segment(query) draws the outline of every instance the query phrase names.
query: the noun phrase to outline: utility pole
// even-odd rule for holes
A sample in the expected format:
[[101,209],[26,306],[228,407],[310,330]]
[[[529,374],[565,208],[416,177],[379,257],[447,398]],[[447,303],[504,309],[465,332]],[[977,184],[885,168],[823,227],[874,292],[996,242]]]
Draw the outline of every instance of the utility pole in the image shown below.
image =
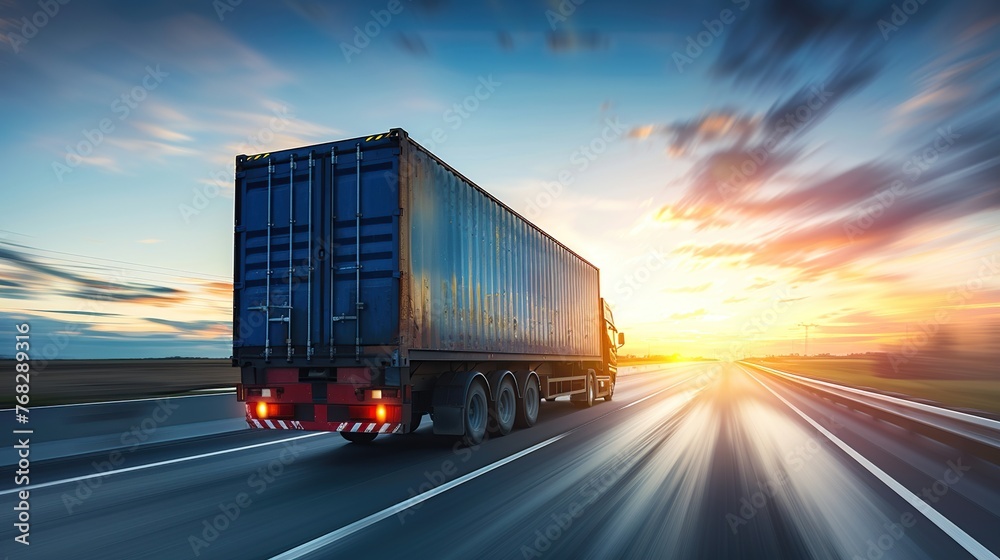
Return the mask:
[[805,328],[804,349],[804,356],[808,358],[808,345],[809,327],[817,327],[820,325],[809,323],[810,324],[803,323],[799,323],[798,326]]

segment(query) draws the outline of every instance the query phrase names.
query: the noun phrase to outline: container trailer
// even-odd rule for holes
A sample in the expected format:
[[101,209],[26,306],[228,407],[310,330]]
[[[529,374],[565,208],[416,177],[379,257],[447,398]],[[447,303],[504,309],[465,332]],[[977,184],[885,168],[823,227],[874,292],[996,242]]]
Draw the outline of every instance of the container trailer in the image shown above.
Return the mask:
[[236,158],[235,191],[233,365],[242,369],[236,397],[246,403],[246,418],[250,428],[335,431],[351,442],[366,443],[381,434],[410,433],[428,413],[435,433],[459,437],[469,444],[479,444],[487,433],[501,435],[536,424],[541,399],[566,397],[582,407],[613,398],[617,372],[617,351],[624,341],[600,292],[598,268],[518,214],[396,128],[387,133]]

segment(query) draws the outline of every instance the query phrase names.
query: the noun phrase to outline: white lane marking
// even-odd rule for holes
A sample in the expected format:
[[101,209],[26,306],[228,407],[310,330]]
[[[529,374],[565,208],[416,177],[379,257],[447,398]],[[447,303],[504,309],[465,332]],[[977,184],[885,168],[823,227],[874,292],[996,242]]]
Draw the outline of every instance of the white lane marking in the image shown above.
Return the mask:
[[[12,494],[24,490],[33,490],[118,474],[152,468],[236,452],[327,434],[333,432],[316,432],[274,441],[261,443],[186,457],[177,458],[143,465],[122,468],[100,473],[97,473],[20,487],[12,489],[0,490],[0,495]],[[683,382],[681,381],[616,410],[622,410],[639,403],[665,391]],[[258,420],[252,419],[258,427],[262,427]],[[400,424],[393,432],[394,434],[401,428]],[[139,399],[143,400],[158,400],[156,399]],[[71,405],[56,405],[60,406],[73,406]],[[564,437],[567,433],[557,437]],[[359,423],[356,427],[360,427]]]
[[275,556],[271,560],[289,560],[298,558],[315,552],[385,519],[467,482],[551,444],[580,429],[585,425],[618,411],[628,408],[664,392],[678,385],[691,380],[691,376],[629,404],[611,411],[583,424],[526,449],[423,493],[389,507]]
[[962,412],[905,399],[820,380],[748,362],[749,366],[767,371],[796,380],[806,384],[819,385],[836,390],[840,390],[887,403],[918,410],[970,423],[993,430],[1000,430],[1000,421]]
[[365,528],[438,495],[545,447],[565,437],[569,432],[552,437],[540,443],[451,481],[361,519],[334,531],[273,557],[272,560],[279,559],[294,559],[312,553],[353,534]]
[[97,478],[174,464],[247,450],[302,439],[328,434],[328,432],[317,432],[288,438],[211,452],[191,456],[172,459],[141,465],[111,470],[106,472],[96,473],[54,481],[36,484],[0,491],[0,495],[15,493],[24,490],[32,490]]
[[750,376],[851,457],[937,526],[945,533],[976,558],[998,560],[998,557],[952,522],[904,486],[823,427],[765,384],[752,373],[744,368]]
[[623,410],[636,405],[659,394],[675,387],[690,381],[696,376],[692,375],[665,388],[655,392],[640,399],[621,407],[616,410]]

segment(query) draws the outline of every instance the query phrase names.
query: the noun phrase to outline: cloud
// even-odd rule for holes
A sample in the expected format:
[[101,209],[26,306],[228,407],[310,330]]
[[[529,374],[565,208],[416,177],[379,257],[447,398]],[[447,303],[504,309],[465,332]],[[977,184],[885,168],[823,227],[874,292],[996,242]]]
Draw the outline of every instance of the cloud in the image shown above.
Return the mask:
[[116,313],[101,312],[95,311],[73,310],[49,310],[39,309],[37,310],[26,310],[26,312],[52,314],[63,314],[96,317],[122,317],[123,315]]
[[[910,145],[900,152],[892,153],[842,169],[790,173],[790,150],[762,162],[759,173],[746,179],[735,188],[725,178],[727,152],[719,151],[699,161],[682,197],[660,209],[658,215],[668,220],[690,220],[700,229],[708,227],[732,227],[738,224],[774,224],[752,240],[722,240],[706,244],[688,243],[674,251],[703,259],[730,259],[748,266],[770,266],[796,270],[798,280],[814,280],[827,275],[844,275],[862,259],[884,255],[893,244],[902,242],[909,234],[1000,208],[1000,132],[993,123],[1000,120],[999,111],[978,107],[967,116],[917,136],[909,135]],[[787,177],[785,188],[764,188],[764,183],[784,173]]]
[[698,318],[703,316],[707,313],[705,309],[697,309],[697,310],[685,313],[675,313],[669,316],[669,319],[674,320],[680,320],[693,319]]
[[190,334],[195,334],[220,331],[224,333],[231,330],[232,323],[229,321],[207,320],[196,320],[180,321],[155,318],[145,318],[144,320],[149,323],[168,327],[174,332]]
[[[0,284],[0,298],[44,300],[52,296],[106,303],[129,303],[165,307],[188,304],[203,298],[199,294],[205,293],[218,296],[219,309],[224,308],[225,300],[220,288],[228,283],[187,278],[183,280],[184,289],[165,284],[178,284],[176,280],[160,284],[128,279],[126,271],[90,263],[76,263],[53,260],[30,254],[22,249],[27,247],[7,242],[0,242],[0,270],[10,281]],[[91,270],[102,270],[102,275],[92,275]]]
[[667,288],[662,291],[672,293],[698,293],[706,291],[712,286],[711,282],[693,286],[688,286],[673,288]]
[[608,36],[596,31],[575,32],[567,31],[550,31],[546,37],[546,44],[549,50],[555,53],[570,53],[584,51],[591,51],[606,50],[610,44],[610,39]]
[[191,142],[193,138],[185,134],[157,124],[142,122],[137,122],[133,125],[147,135],[162,141],[171,142]]
[[754,280],[756,281],[745,289],[749,290],[758,290],[772,286],[777,282],[759,277]]
[[984,30],[998,25],[1000,16],[991,21],[971,23],[959,36],[964,38],[955,41],[936,58],[919,68],[911,78],[916,91],[892,111],[894,119],[890,126],[896,128],[912,128],[921,124],[948,121],[965,112],[969,107],[989,104],[1000,92],[1000,51],[990,47],[988,36],[982,34]]
[[[712,75],[732,79],[740,84],[758,88],[784,89],[810,68],[813,60],[831,61],[836,65],[852,60],[861,60],[871,57],[885,44],[874,23],[883,15],[891,13],[892,0],[882,0],[861,5],[856,3],[848,7],[840,4],[800,2],[793,0],[760,0],[747,10],[747,16],[736,21],[729,33],[725,35],[721,51],[711,67]],[[923,5],[921,9],[929,16],[934,8]],[[921,23],[911,23],[915,28]]]
[[404,51],[415,56],[427,56],[429,52],[426,44],[421,36],[416,33],[405,33],[399,32],[395,37],[394,41],[396,45]]
[[739,142],[746,139],[756,131],[759,124],[759,117],[743,115],[732,109],[721,109],[709,112],[689,120],[680,120],[673,123],[662,125],[649,124],[632,128],[626,133],[628,137],[644,140],[654,135],[661,136],[667,140],[667,150],[668,154],[678,157],[698,148],[702,145],[728,140],[732,142]]

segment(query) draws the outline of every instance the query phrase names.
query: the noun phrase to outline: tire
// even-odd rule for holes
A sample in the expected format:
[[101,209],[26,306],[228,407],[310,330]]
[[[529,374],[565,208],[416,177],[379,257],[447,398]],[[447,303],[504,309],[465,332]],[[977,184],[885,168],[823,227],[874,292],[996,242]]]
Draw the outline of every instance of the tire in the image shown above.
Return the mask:
[[573,401],[573,404],[582,408],[590,408],[595,404],[596,398],[596,389],[594,377],[588,375],[586,380],[587,388],[587,399],[584,401]]
[[609,394],[604,397],[605,402],[611,402],[614,394],[615,386],[615,380],[616,379],[612,378],[610,386],[610,389]]
[[473,446],[482,443],[486,433],[489,415],[489,408],[486,393],[481,383],[473,382],[468,388],[465,399],[464,414],[464,422],[465,434],[462,440],[467,446]]
[[529,376],[525,384],[523,397],[517,399],[517,413],[514,425],[518,428],[530,428],[536,423],[539,409],[540,399],[540,393],[537,379],[533,376]]
[[420,426],[423,415],[422,413],[412,412],[411,417],[408,434],[414,433],[418,428]]
[[339,432],[343,438],[352,443],[359,444],[369,444],[376,438],[377,434],[373,433],[345,432]]
[[489,426],[491,435],[508,435],[512,430],[514,426],[517,413],[517,398],[515,386],[511,377],[507,376],[501,382],[497,391],[497,395],[490,412],[490,421]]

